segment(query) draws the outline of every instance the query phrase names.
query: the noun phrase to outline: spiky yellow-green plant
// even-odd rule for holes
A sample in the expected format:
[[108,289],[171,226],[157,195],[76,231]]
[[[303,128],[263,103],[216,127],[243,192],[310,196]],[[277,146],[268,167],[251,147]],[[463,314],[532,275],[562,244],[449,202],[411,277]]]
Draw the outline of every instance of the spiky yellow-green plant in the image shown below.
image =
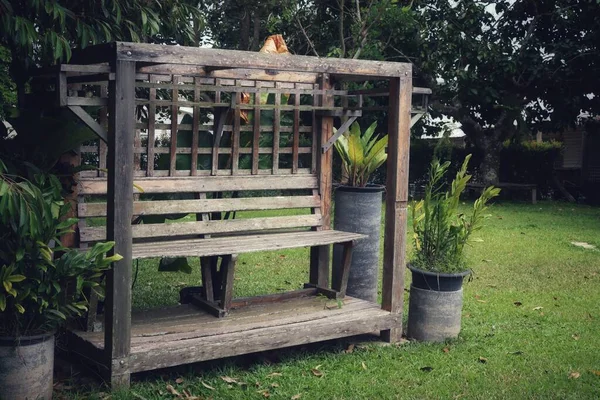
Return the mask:
[[348,132],[339,137],[335,144],[335,146],[342,159],[342,164],[344,171],[348,177],[348,185],[356,187],[363,187],[367,185],[370,175],[387,160],[387,155],[385,150],[388,142],[388,136],[387,134],[380,138],[373,135],[376,128],[376,122],[372,123],[362,134],[359,123],[355,122],[351,126]]
[[442,179],[447,172],[450,162],[441,163],[435,158],[430,167],[428,183],[425,192],[425,198],[413,204],[412,211],[413,227],[414,231],[413,235],[416,252],[413,257],[412,264],[416,267],[423,270],[446,273],[461,272],[467,270],[464,253],[464,247],[468,243],[472,233],[481,228],[487,203],[499,194],[500,190],[492,186],[485,188],[479,198],[474,203],[472,213],[466,215],[458,211],[460,196],[472,176],[466,173],[471,154],[464,161],[447,191],[443,191],[444,183]]

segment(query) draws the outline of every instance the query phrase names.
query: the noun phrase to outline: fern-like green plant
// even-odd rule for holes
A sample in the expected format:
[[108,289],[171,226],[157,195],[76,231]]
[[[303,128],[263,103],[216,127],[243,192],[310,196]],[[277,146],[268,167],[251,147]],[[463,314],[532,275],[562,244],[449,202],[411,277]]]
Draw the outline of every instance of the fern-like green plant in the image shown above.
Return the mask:
[[342,165],[344,172],[348,178],[348,185],[356,187],[364,187],[367,185],[370,175],[387,160],[386,147],[389,139],[387,134],[382,137],[374,136],[374,132],[376,128],[376,122],[372,123],[362,134],[359,124],[356,122],[351,125],[349,131],[340,136],[335,143],[335,146],[342,159]]
[[491,186],[486,188],[474,203],[472,212],[468,215],[459,212],[458,208],[461,194],[472,176],[466,173],[471,155],[468,154],[447,191],[444,191],[444,178],[450,165],[449,161],[441,164],[437,158],[433,160],[430,167],[428,182],[426,186],[424,199],[414,203],[412,207],[413,237],[416,251],[412,260],[412,265],[422,270],[443,273],[453,273],[467,270],[464,252],[465,246],[469,243],[472,233],[481,228],[488,202],[500,193],[500,189]]

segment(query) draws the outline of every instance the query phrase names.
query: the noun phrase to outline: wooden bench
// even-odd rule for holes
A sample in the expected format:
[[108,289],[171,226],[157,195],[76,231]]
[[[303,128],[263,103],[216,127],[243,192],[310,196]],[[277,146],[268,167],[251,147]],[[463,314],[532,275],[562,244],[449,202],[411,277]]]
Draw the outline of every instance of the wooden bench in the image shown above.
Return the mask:
[[[502,189],[508,191],[529,191],[531,195],[531,200],[532,204],[537,204],[537,185],[533,184],[512,183],[508,182],[500,182],[494,185],[494,186]],[[470,183],[466,186],[468,190],[473,191],[481,193],[487,185],[480,183]]]
[[[171,223],[144,223],[131,225],[133,241],[132,258],[137,259],[168,257],[200,257],[203,293],[192,295],[192,303],[219,317],[226,316],[232,305],[235,266],[238,255],[252,252],[306,247],[315,248],[323,247],[325,252],[331,244],[343,244],[344,252],[341,278],[332,280],[338,283],[332,288],[325,287],[314,279],[306,285],[307,291],[298,291],[298,295],[304,295],[311,290],[331,298],[343,298],[345,294],[353,244],[364,235],[332,230],[323,224],[321,213],[322,201],[317,189],[318,181],[317,176],[310,174],[295,175],[171,177],[167,178],[143,178],[135,180],[135,192],[140,193],[139,200],[134,201],[134,219],[145,216],[170,215],[183,216],[191,214],[196,216],[195,221],[176,220]],[[95,242],[106,239],[106,230],[105,226],[88,226],[87,219],[107,217],[107,204],[103,202],[89,202],[106,195],[107,180],[103,179],[83,179],[79,181],[77,210],[80,222],[78,227],[80,246],[84,248]],[[244,211],[269,211],[273,210],[297,210],[293,215],[241,218],[219,219],[223,214]],[[153,200],[152,195],[176,194],[192,193],[196,199],[178,200]],[[216,193],[236,193],[236,197],[223,198]],[[286,192],[280,196],[269,196],[274,190]],[[88,330],[93,326],[93,320],[88,322]],[[252,197],[246,197],[248,192],[252,190]],[[217,264],[221,257],[220,270]],[[244,300],[248,305],[253,300]]]

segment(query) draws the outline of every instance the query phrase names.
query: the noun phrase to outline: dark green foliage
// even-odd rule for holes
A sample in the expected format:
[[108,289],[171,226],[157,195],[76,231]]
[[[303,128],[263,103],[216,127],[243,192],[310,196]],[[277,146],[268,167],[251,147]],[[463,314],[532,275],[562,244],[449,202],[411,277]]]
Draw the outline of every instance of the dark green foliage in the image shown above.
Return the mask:
[[441,164],[437,158],[431,164],[428,183],[426,187],[424,199],[412,204],[413,236],[415,247],[412,261],[413,265],[423,270],[444,273],[461,272],[467,270],[464,248],[469,243],[472,233],[480,229],[482,225],[487,202],[498,195],[501,190],[492,186],[486,188],[474,203],[472,212],[469,216],[459,212],[460,196],[472,176],[467,174],[467,167],[471,156],[468,154],[447,191],[444,191],[445,183],[443,179],[450,165],[449,160]]
[[64,248],[59,240],[61,236],[71,232],[71,227],[77,220],[65,217],[70,207],[61,198],[61,185],[56,177],[36,171],[32,172],[34,180],[30,181],[10,173],[4,163],[0,162],[0,335],[17,336],[51,331],[66,320],[82,315],[87,309],[87,300],[84,295],[84,290],[95,290],[102,294],[100,284],[104,271],[109,268],[111,263],[120,259],[119,254],[107,258],[105,253],[112,249],[114,242],[99,243],[86,252]]

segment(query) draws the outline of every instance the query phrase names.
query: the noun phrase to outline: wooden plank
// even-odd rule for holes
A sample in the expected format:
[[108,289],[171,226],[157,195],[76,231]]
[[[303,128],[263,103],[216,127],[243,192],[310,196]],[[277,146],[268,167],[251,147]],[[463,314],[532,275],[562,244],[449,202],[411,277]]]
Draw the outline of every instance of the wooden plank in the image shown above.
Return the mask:
[[[317,226],[321,224],[321,217],[314,215],[299,215],[293,216],[223,220],[184,222],[168,224],[149,224],[133,225],[132,230],[133,238],[148,238],[167,237],[202,234],[226,233],[250,231],[259,231],[271,229],[293,228]],[[83,242],[89,242],[106,240],[106,229],[102,227],[88,227],[80,231],[80,240]]]
[[297,55],[275,56],[263,53],[232,50],[224,50],[194,47],[172,46],[166,46],[153,44],[116,42],[117,59],[153,63],[186,64],[196,65],[200,62],[206,67],[221,67],[230,68],[234,66],[241,68],[265,69],[281,71],[290,71],[372,77],[397,77],[411,71],[411,64],[405,63],[333,58],[321,58]]
[[[228,112],[228,110],[223,109],[219,108],[215,108],[213,111],[214,124],[213,125],[213,141],[211,171],[211,175],[216,175],[218,171],[219,167],[219,152],[222,135]],[[221,103],[221,91],[217,90],[215,93],[215,97],[214,99],[216,103]],[[215,86],[219,86],[220,80],[215,78]]]
[[[199,127],[200,109],[194,105],[193,110],[192,136],[191,162],[190,171],[190,175],[194,176],[197,175],[197,162],[198,154],[199,138],[198,140],[199,132]],[[194,78],[194,101],[197,102],[200,100],[200,91],[198,87],[200,83]],[[180,127],[181,130],[185,128]]]
[[67,80],[66,73],[62,72],[58,72],[56,79],[56,90],[57,102],[59,107],[63,107],[67,106],[68,91],[67,90]]
[[161,73],[168,74],[175,73],[181,75],[186,75],[231,79],[244,79],[266,81],[295,82],[312,83],[316,82],[318,75],[315,73],[310,73],[284,72],[272,70],[260,70],[236,68],[221,70],[216,70],[208,71],[200,65],[190,65],[174,64],[168,65],[162,64],[144,65],[142,66],[138,68],[138,73]]
[[[255,175],[258,173],[259,163],[259,144],[260,136],[260,92],[256,92],[254,96],[254,104],[255,106],[253,111],[254,115],[253,126],[252,154],[252,174]],[[260,89],[260,82],[256,82],[256,89]]]
[[[232,175],[236,175],[238,171],[239,167],[239,159],[240,137],[241,111],[239,108],[235,108],[233,115],[232,147],[231,164],[231,171]],[[241,103],[241,93],[237,92],[234,97],[236,105]]]
[[174,176],[176,168],[177,141],[178,121],[179,109],[178,105],[179,99],[179,93],[177,85],[179,77],[175,75],[172,78],[173,84],[175,85],[172,90],[171,111],[170,143],[170,149],[169,172],[170,176]]
[[[238,332],[242,332],[254,329],[284,325],[290,322],[295,323],[337,315],[367,310],[381,311],[379,306],[374,303],[350,297],[343,298],[342,307],[328,307],[328,301],[324,298],[316,296],[316,288],[310,288],[269,295],[235,299],[244,301],[249,300],[251,304],[232,307],[229,318],[223,319],[218,319],[200,310],[196,306],[189,304],[177,305],[142,311],[136,311],[132,313],[132,346],[144,346],[153,343],[228,334]],[[76,334],[87,342],[101,348],[103,347],[103,337],[101,332],[82,332],[77,329]]]
[[[281,115],[280,113],[281,93],[275,93],[274,107],[273,112],[273,136],[272,159],[272,173],[275,175],[279,173],[279,165],[280,143],[280,131],[281,133],[280,119]],[[280,83],[276,83],[276,87],[280,87]]]
[[[409,74],[403,78],[390,80],[389,124],[388,129],[389,137],[387,167],[386,198],[386,209],[383,266],[383,281],[382,308],[398,315],[403,313],[404,276],[406,251],[407,213],[409,162],[410,130],[410,118],[412,83],[412,75]],[[400,318],[397,326],[390,330],[383,331],[382,336],[386,341],[395,342],[401,340],[402,330],[402,319]]]
[[217,318],[221,318],[227,316],[227,311],[213,301],[208,300],[203,298],[196,294],[193,294],[190,300],[191,304],[192,304],[205,311]]
[[[101,177],[106,177],[107,160],[107,156],[108,150],[107,143],[103,141],[99,141],[98,151],[99,164],[98,162],[99,167],[98,176]],[[102,107],[99,111],[98,119],[101,126],[108,132],[108,107]],[[108,98],[108,86],[103,84],[100,88],[100,96],[103,98]]]
[[[299,345],[367,333],[388,328],[396,323],[396,316],[381,310],[373,309],[368,309],[342,314],[337,314],[330,317],[324,316],[307,321],[295,323],[293,318],[288,319],[285,324],[222,335],[216,335],[194,339],[155,343],[138,346],[134,349],[131,359],[131,367],[134,372],[162,368],[189,363]],[[306,319],[301,317],[294,317],[301,320]]]
[[[331,151],[327,153],[321,153],[318,159],[317,168],[319,179],[319,191],[321,198],[321,207],[320,212],[323,222],[322,226],[316,229],[326,230],[330,229],[331,223],[332,181],[332,171],[333,155]],[[321,287],[329,287],[330,265],[330,257],[329,246],[321,246],[316,249],[315,260],[311,265],[312,270],[310,275],[316,279],[316,284]],[[333,117],[320,116],[319,145],[320,149],[329,139],[333,134]],[[326,91],[332,88],[329,75],[323,74],[320,84],[321,90]],[[321,105],[326,107],[334,105],[334,98],[324,93],[320,96]]]
[[[238,191],[269,190],[302,189],[313,189],[318,187],[317,177],[311,175],[299,175],[233,176],[204,176],[200,179],[196,177],[150,178],[135,179],[135,185],[143,189],[143,193],[149,194],[154,193],[184,193],[207,192]],[[103,179],[81,179],[79,182],[81,195],[107,194],[107,181]],[[138,189],[132,185],[132,191],[139,193]]]
[[131,329],[132,231],[131,223],[133,204],[133,167],[133,134],[135,122],[134,86],[135,70],[135,62],[115,61],[115,81],[110,82],[110,104],[108,170],[108,201],[107,224],[105,238],[116,243],[111,253],[120,254],[123,258],[114,264],[107,274],[105,316],[105,351],[107,359],[112,360],[110,366],[111,386],[128,386],[130,381],[129,356],[130,351]]
[[[310,196],[287,196],[265,197],[237,198],[204,199],[182,200],[140,201],[135,201],[133,205],[133,215],[152,215],[202,213],[224,212],[231,211],[248,211],[267,210],[312,208],[320,206],[320,200],[318,194]],[[78,215],[80,218],[89,217],[103,217],[107,215],[107,210],[106,203],[81,203],[77,205]]]
[[76,97],[68,96],[66,99],[66,105],[69,106],[107,106],[107,99],[98,97]]
[[295,93],[294,98],[294,106],[293,125],[292,158],[292,174],[296,174],[298,170],[298,160],[299,138],[300,112],[300,95]]
[[309,296],[318,294],[316,288],[305,288],[307,289],[302,289],[272,294],[258,296],[238,298],[234,298],[232,301],[231,306],[232,309],[250,306],[259,304],[276,303],[286,300]]
[[[242,177],[251,175],[251,169],[238,169],[238,172],[236,176]],[[191,171],[187,170],[176,170],[176,177],[189,177]],[[221,169],[217,172],[217,176],[231,176],[231,169]],[[155,177],[165,177],[169,176],[169,170],[159,170],[155,172]],[[299,168],[297,176],[298,175],[310,176],[310,168]],[[263,176],[268,176],[272,175],[271,170],[265,170],[259,169],[258,175]],[[198,170],[198,176],[209,176],[212,172],[209,170]],[[291,175],[291,168],[281,169],[279,171],[281,175]],[[134,171],[134,177],[145,177],[145,172]],[[96,176],[88,174],[83,176],[86,178],[92,178]]]
[[[156,88],[150,88],[149,91],[148,118],[148,132],[147,155],[147,176],[151,178],[154,174],[155,143],[156,139],[156,106],[155,102],[156,98]],[[150,75],[149,78],[150,82],[155,82],[157,78],[153,75]]]
[[[318,143],[318,131],[319,133],[318,120],[317,115],[315,110],[312,111],[312,115],[311,134],[312,132],[311,141],[311,172],[315,174],[317,170],[318,160],[319,154],[317,153]],[[313,102],[313,106],[318,106],[320,101],[319,95],[313,95],[312,98]]]
[[352,234],[336,231],[295,231],[297,232],[275,233],[256,235],[246,235],[231,237],[215,237],[207,239],[177,240],[134,244],[134,258],[153,258],[167,256],[205,257],[236,253],[240,254],[253,252],[319,246],[327,248],[327,245],[361,239],[363,235]]
[[89,128],[103,141],[106,142],[108,141],[108,137],[106,132],[104,128],[95,120],[84,110],[79,106],[68,106],[68,109],[76,116]]

